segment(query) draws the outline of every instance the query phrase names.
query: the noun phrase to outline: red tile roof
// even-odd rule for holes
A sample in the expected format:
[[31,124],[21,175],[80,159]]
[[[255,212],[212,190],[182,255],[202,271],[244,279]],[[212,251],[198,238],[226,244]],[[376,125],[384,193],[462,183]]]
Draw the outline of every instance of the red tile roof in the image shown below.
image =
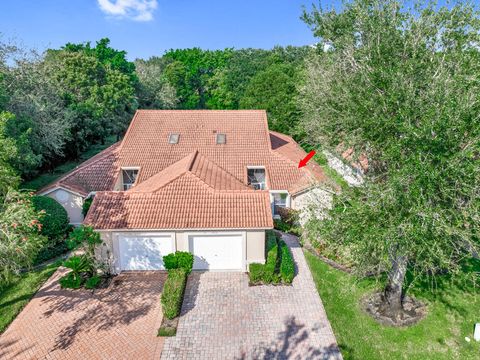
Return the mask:
[[[247,166],[265,166],[268,189],[273,190],[288,190],[291,194],[304,190],[316,182],[327,180],[321,168],[315,164],[299,169],[298,163],[306,154],[293,139],[285,135],[269,131],[265,111],[254,110],[138,110],[121,144],[106,150],[54,184],[81,190],[83,194],[93,191],[98,191],[86,221],[99,229],[116,228],[181,228],[186,226],[204,228],[272,227],[268,192],[251,190],[247,185]],[[140,168],[135,186],[127,192],[112,192],[122,166]],[[180,134],[178,144],[169,144],[168,139],[171,133]],[[217,133],[226,134],[226,144],[216,144]]]

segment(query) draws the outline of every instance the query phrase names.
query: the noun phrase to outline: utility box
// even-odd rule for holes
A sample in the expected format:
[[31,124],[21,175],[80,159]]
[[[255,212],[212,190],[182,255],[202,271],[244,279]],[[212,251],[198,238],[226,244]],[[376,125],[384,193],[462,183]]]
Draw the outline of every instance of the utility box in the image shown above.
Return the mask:
[[476,323],[475,325],[474,334],[474,340],[478,341],[476,342],[480,341],[480,323]]

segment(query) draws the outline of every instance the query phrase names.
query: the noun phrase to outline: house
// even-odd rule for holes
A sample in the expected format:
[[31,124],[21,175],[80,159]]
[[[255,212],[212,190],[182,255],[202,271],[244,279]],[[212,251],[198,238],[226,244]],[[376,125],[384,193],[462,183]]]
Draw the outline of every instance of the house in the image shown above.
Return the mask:
[[[194,269],[227,270],[245,271],[249,263],[265,261],[265,230],[273,228],[273,217],[277,216],[277,209],[281,207],[301,208],[314,185],[327,180],[320,166],[312,162],[299,169],[298,163],[306,154],[291,137],[268,130],[266,111],[253,110],[138,110],[135,115],[123,140],[90,159],[39,193],[57,199],[66,209],[72,224],[86,223],[101,233],[104,244],[99,250],[99,255],[109,260],[113,271],[163,269],[162,256],[173,251],[190,251],[195,255]],[[82,211],[83,200],[92,195],[94,199],[87,216],[83,220]]]

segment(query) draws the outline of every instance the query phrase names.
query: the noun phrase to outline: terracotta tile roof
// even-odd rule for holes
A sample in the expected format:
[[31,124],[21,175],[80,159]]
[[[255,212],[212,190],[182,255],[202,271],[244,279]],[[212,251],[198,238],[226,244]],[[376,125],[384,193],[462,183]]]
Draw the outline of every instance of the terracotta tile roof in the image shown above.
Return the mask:
[[154,192],[188,172],[196,177],[212,188],[218,190],[248,190],[249,187],[206,158],[195,151],[187,156],[136,186],[132,187],[129,191],[134,192]]
[[251,190],[243,191],[215,191],[191,174],[186,173],[181,178],[169,184],[156,193],[126,192],[98,192],[95,197],[84,223],[99,229],[224,229],[272,228],[273,224],[268,191],[255,191]]
[[42,193],[60,186],[78,193],[84,196],[88,195],[92,191],[106,191],[112,189],[118,176],[119,169],[117,161],[118,159],[118,151],[122,142],[117,142],[103,151],[84,162],[76,168],[53,183],[39,190],[38,193]]

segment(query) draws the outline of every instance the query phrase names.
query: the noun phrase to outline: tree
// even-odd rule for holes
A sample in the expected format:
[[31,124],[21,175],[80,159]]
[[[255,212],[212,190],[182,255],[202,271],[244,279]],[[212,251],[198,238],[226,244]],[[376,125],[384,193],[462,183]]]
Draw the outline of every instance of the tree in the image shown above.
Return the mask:
[[137,91],[139,107],[143,109],[174,109],[178,102],[175,89],[167,80],[163,73],[164,69],[159,63],[141,60],[137,60],[135,63],[137,75],[139,79]]
[[280,63],[275,63],[253,76],[248,85],[243,96],[240,101],[240,108],[249,109],[263,109],[267,110],[270,127],[273,130],[285,133],[292,133],[297,123],[298,118],[297,95],[297,85],[298,81],[297,70],[293,65]]
[[471,249],[479,249],[480,179],[480,128],[479,124],[480,100],[479,14],[470,5],[460,4],[438,8],[432,3],[408,9],[405,3],[392,0],[355,0],[345,4],[340,12],[314,7],[310,13],[305,12],[304,18],[319,39],[316,55],[308,59],[305,84],[300,95],[303,118],[301,124],[310,144],[335,150],[339,146],[353,148],[357,155],[367,155],[370,163],[365,187],[344,192],[337,200],[328,221],[310,224],[310,234],[329,246],[348,246],[354,255],[358,272],[375,269],[388,271],[388,277],[378,310],[395,321],[406,315],[402,307],[406,289],[406,272],[411,271],[415,276],[432,275],[447,270],[454,274],[460,270],[463,259],[471,257]]

